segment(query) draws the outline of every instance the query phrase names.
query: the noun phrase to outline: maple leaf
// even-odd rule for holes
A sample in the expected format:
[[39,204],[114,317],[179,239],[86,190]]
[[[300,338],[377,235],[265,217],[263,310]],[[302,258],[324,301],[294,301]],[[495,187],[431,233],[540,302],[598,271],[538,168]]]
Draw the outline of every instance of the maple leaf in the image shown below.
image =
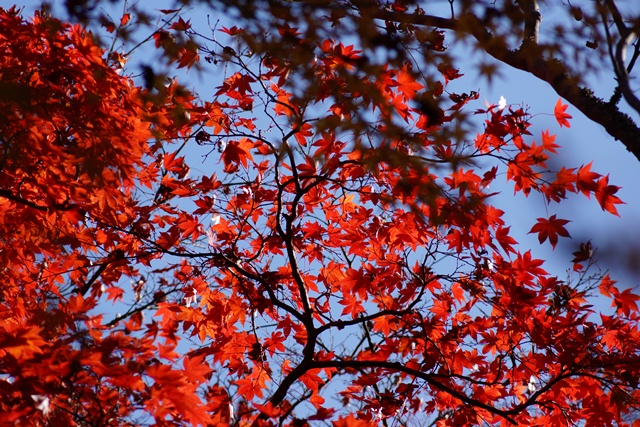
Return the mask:
[[164,30],[159,30],[153,34],[153,39],[155,40],[155,44],[156,48],[161,47],[167,49],[170,47],[175,46],[175,38],[168,32]]
[[252,76],[238,72],[225,80],[225,82],[218,89],[214,96],[216,96],[224,94],[235,99],[240,99],[253,92],[251,88],[251,83],[255,82],[255,80]]
[[341,301],[339,301],[340,304],[345,306],[342,312],[343,315],[347,314],[351,314],[354,319],[361,313],[365,311],[365,310],[361,303],[357,298],[352,295],[348,293],[344,293]]
[[243,29],[236,26],[230,27],[232,28],[227,28],[223,26],[219,31],[227,34],[233,36],[237,35],[241,33],[242,33]]
[[312,415],[307,418],[309,420],[325,420],[330,418],[335,412],[335,410],[333,409],[321,407],[316,407],[316,413]]
[[2,353],[6,352],[18,360],[29,359],[33,358],[37,354],[42,354],[44,348],[48,345],[41,336],[42,328],[34,327],[26,327],[18,326],[2,322],[0,325],[0,346],[2,346]]
[[586,165],[580,167],[576,175],[576,184],[577,190],[581,191],[585,195],[589,197],[591,192],[595,192],[597,188],[597,181],[601,176],[600,174],[591,171],[592,161]]
[[316,393],[320,390],[319,389],[325,382],[317,373],[319,371],[307,371],[304,375],[300,377],[301,382],[310,390]]
[[404,101],[404,97],[401,95],[397,95],[391,98],[390,103],[393,109],[397,113],[408,123],[411,116],[410,111],[409,113],[409,108]]
[[260,411],[263,414],[270,418],[274,418],[279,416],[282,412],[282,408],[280,408],[276,406],[274,406],[272,402],[268,402],[264,405],[256,404],[254,404],[254,407]]
[[179,224],[180,229],[183,231],[183,237],[187,238],[191,237],[195,241],[203,232],[203,227],[199,222],[197,218],[186,216]]
[[556,119],[562,128],[563,125],[570,129],[571,125],[567,119],[571,119],[573,117],[565,112],[569,105],[563,105],[559,98],[554,109],[554,114]]
[[284,340],[285,342],[285,337],[282,332],[278,331],[271,334],[271,337],[267,338],[264,343],[264,348],[266,348],[273,357],[276,351],[285,352]]
[[445,84],[447,84],[451,81],[463,76],[463,74],[460,74],[459,70],[451,66],[444,63],[442,63],[437,66],[438,69],[445,79]]
[[174,22],[170,27],[172,29],[178,31],[186,31],[191,28],[190,20],[186,21],[184,21],[182,17],[179,17],[178,21]]
[[639,311],[637,301],[640,301],[640,295],[634,294],[631,289],[626,289],[621,292],[617,293],[614,297],[613,306],[617,307],[617,312],[623,315],[629,316],[633,313],[638,313]]
[[238,165],[241,165],[246,168],[248,164],[248,160],[253,160],[251,153],[254,144],[247,138],[241,138],[243,139],[230,141],[225,148],[221,156],[225,166],[225,172],[232,172],[238,169]]
[[638,313],[639,309],[636,301],[640,301],[640,296],[633,293],[631,289],[626,289],[620,293],[619,289],[615,286],[616,282],[607,274],[601,281],[599,288],[601,294],[612,299],[611,307],[616,307],[619,314],[628,316],[632,313]]
[[114,286],[110,286],[105,289],[105,291],[108,295],[107,299],[115,301],[122,300],[123,296],[125,293],[124,289]]
[[509,235],[510,227],[505,227],[499,226],[496,231],[496,239],[503,249],[507,253],[511,252],[516,253],[515,249],[513,249],[513,245],[517,244],[517,242],[514,238]]
[[130,20],[131,16],[130,13],[125,13],[121,18],[120,22],[120,26],[124,26],[128,24]]
[[547,219],[545,218],[537,218],[537,224],[535,224],[529,232],[529,234],[538,233],[538,239],[541,244],[548,239],[554,249],[556,247],[558,240],[558,236],[566,237],[570,237],[569,232],[563,226],[571,221],[557,218],[555,214]]
[[291,102],[292,95],[283,89],[274,84],[272,84],[271,88],[276,95],[274,111],[277,115],[282,115],[291,116],[297,114],[298,109],[296,105]]
[[587,243],[580,243],[579,250],[572,253],[574,257],[571,262],[577,263],[585,261],[591,258],[593,254],[591,242],[589,240]]
[[396,78],[398,86],[399,91],[404,95],[404,100],[411,100],[416,98],[416,92],[424,88],[423,84],[416,82],[412,75],[408,71],[408,66],[406,66],[397,72]]
[[557,153],[556,149],[559,148],[559,145],[555,144],[556,135],[551,135],[548,130],[542,132],[542,143],[544,148],[548,151],[553,153]]
[[600,205],[602,209],[615,215],[619,216],[618,212],[615,206],[617,204],[623,204],[624,202],[616,196],[614,195],[620,188],[620,187],[608,184],[609,175],[603,177],[597,182],[595,190],[595,196]]
[[198,53],[199,47],[193,42],[189,41],[187,44],[179,49],[177,58],[178,62],[178,68],[182,68],[186,67],[190,69],[200,58]]
[[256,369],[249,375],[235,381],[235,383],[238,387],[238,393],[248,400],[252,400],[256,396],[262,398],[266,384],[270,379],[268,373],[263,369]]
[[111,33],[115,32],[116,28],[116,24],[111,21],[104,20],[106,21],[102,24],[106,31],[110,33]]

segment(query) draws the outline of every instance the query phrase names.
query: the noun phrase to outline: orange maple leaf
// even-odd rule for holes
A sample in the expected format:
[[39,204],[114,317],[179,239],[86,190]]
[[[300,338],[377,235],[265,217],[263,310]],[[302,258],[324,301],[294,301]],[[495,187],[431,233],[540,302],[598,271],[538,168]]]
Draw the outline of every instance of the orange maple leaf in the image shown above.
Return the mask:
[[571,119],[573,117],[565,112],[569,105],[563,105],[559,98],[554,109],[554,114],[557,120],[561,127],[565,126],[570,129],[571,125],[567,119]]
[[421,90],[424,86],[416,81],[407,71],[408,67],[406,66],[397,72],[396,79],[398,83],[398,88],[400,92],[404,95],[405,100],[414,99],[417,91]]

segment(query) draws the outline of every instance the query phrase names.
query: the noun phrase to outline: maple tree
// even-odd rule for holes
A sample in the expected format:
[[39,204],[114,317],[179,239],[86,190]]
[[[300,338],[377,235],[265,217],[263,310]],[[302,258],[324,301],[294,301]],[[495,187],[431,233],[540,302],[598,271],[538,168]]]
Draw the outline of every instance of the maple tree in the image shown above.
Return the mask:
[[[531,115],[521,106],[473,106],[477,93],[455,93],[448,84],[463,77],[450,63],[435,61],[426,68],[405,57],[400,64],[367,56],[370,46],[351,45],[336,37],[310,39],[283,18],[270,23],[274,29],[261,46],[252,46],[246,28],[220,26],[210,37],[197,32],[179,16],[149,38],[177,68],[218,67],[224,74],[211,99],[200,98],[177,83],[148,75],[143,88],[118,71],[126,57],[98,47],[88,32],[39,13],[27,22],[15,9],[0,11],[0,43],[3,51],[0,81],[2,164],[0,179],[2,286],[0,293],[0,422],[6,425],[288,425],[590,425],[638,426],[640,360],[639,297],[597,269],[590,243],[580,243],[567,278],[557,277],[513,238],[491,187],[506,181],[517,194],[540,196],[550,211],[573,195],[591,197],[603,210],[617,215],[618,187],[586,165],[551,170],[548,164],[558,148],[552,133],[530,134]],[[531,233],[555,249],[560,238],[570,238],[569,220],[551,214],[531,225]],[[460,137],[455,126],[465,113],[482,119],[475,137]],[[436,30],[424,35],[433,54],[444,49],[444,35]],[[553,110],[559,126],[570,126],[566,105],[560,100]],[[116,23],[105,22],[106,31],[116,33],[131,22],[127,13]],[[196,146],[207,151],[204,166],[187,153]],[[598,294],[612,305],[602,314],[592,304]]]

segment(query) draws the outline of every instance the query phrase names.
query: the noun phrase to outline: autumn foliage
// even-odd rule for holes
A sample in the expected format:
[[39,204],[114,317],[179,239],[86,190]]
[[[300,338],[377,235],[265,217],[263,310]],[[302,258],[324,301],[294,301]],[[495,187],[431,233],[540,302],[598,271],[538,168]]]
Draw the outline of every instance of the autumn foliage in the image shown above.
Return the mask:
[[[558,147],[552,133],[530,134],[531,115],[521,106],[475,106],[476,93],[453,93],[447,85],[463,75],[451,66],[432,66],[438,80],[428,81],[407,62],[403,67],[364,63],[362,50],[335,40],[306,40],[296,28],[276,24],[280,47],[302,61],[288,61],[268,49],[253,53],[241,28],[216,28],[216,39],[199,36],[183,18],[151,38],[178,68],[225,66],[212,98],[198,97],[173,80],[141,87],[116,71],[118,58],[100,49],[86,30],[39,14],[27,21],[14,9],[0,11],[0,166],[0,269],[0,425],[67,425],[340,426],[411,425],[638,426],[640,364],[639,297],[596,269],[589,243],[579,246],[568,278],[555,276],[512,236],[503,211],[492,205],[494,187],[505,180],[516,193],[541,197],[550,212],[570,196],[587,196],[609,213],[617,215],[617,188],[588,164],[551,171],[547,163]],[[530,226],[541,244],[553,247],[570,236],[570,221],[551,213]],[[481,119],[475,137],[458,139],[446,131],[464,111]],[[559,99],[554,111],[559,125],[568,127],[570,116]],[[429,38],[434,53],[444,50],[442,33],[434,31]],[[612,306],[602,314],[591,304],[598,294]],[[300,91],[300,82],[314,82]]]

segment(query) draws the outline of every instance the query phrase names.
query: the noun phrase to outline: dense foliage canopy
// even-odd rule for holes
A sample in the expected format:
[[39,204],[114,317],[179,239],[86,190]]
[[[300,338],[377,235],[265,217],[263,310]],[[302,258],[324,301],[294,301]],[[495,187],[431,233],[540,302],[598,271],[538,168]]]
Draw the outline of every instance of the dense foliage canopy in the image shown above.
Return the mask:
[[[590,242],[577,242],[567,277],[553,274],[512,236],[503,211],[494,205],[500,187],[542,200],[549,213],[529,226],[541,244],[555,248],[560,238],[570,238],[568,220],[552,212],[570,197],[587,197],[611,214],[617,214],[618,188],[589,164],[549,167],[558,147],[552,132],[530,133],[532,117],[523,106],[476,104],[477,93],[454,93],[449,83],[463,77],[445,55],[445,34],[438,29],[390,28],[382,39],[375,32],[352,42],[331,30],[351,18],[361,35],[378,28],[371,24],[377,13],[404,14],[401,3],[382,8],[355,1],[329,15],[316,4],[316,16],[301,2],[274,3],[268,12],[239,3],[247,21],[270,13],[269,30],[212,24],[211,35],[199,32],[175,10],[159,10],[167,21],[148,38],[171,65],[221,76],[211,97],[200,96],[147,65],[139,85],[121,69],[133,52],[104,51],[81,26],[65,24],[43,12],[25,20],[16,9],[0,11],[0,181],[0,272],[0,423],[4,425],[105,426],[122,425],[285,426],[497,425],[638,426],[640,365],[639,297],[597,269]],[[122,38],[140,18],[126,10],[120,19],[103,22],[106,32]],[[565,102],[558,100],[553,111],[559,127],[572,124]],[[418,61],[404,47],[403,34],[419,39],[423,53]],[[481,123],[471,135],[461,123],[472,115]],[[606,300],[605,309],[593,307],[596,296]]]

